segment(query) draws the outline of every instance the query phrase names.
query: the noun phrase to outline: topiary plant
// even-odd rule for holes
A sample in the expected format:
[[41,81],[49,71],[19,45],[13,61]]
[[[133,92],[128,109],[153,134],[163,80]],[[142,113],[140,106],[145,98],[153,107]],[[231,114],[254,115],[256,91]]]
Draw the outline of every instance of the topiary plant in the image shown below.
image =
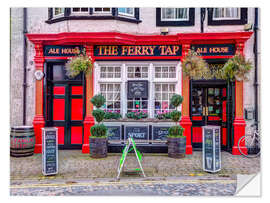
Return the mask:
[[103,95],[101,94],[97,94],[99,95],[94,95],[96,96],[92,97],[91,102],[96,108],[98,108],[102,107],[105,103],[106,101]]
[[103,106],[106,101],[104,97],[100,94],[93,96],[91,100],[92,103],[97,109],[93,110],[92,114],[95,118],[95,119],[98,123],[91,127],[91,137],[89,138],[103,138],[107,137],[106,132],[107,134],[107,128],[104,124],[100,124],[100,122],[102,122],[104,118],[105,114],[104,110],[99,109],[102,105]]
[[106,126],[103,124],[97,124],[91,127],[91,137],[94,138],[106,138],[107,136],[107,130],[108,130]]
[[168,129],[169,135],[167,136],[175,138],[180,137],[184,137],[183,134],[184,128],[183,128],[179,125],[175,125],[177,126],[173,126],[169,128],[169,131]]
[[176,108],[182,103],[183,99],[183,97],[182,96],[178,94],[174,94],[170,100],[170,103]]
[[[181,117],[181,112],[176,110],[170,112],[170,116],[173,121],[176,122],[176,125],[169,128],[169,133],[168,137],[174,137],[172,138],[181,137],[183,136],[183,130],[184,130],[178,123]],[[183,97],[182,96],[178,94],[174,94],[171,98],[170,100],[170,104],[172,105],[176,108],[181,105],[182,101],[183,101]]]
[[92,114],[95,118],[98,123],[101,123],[99,122],[103,121],[105,114],[104,110],[98,109],[94,110],[93,110]]

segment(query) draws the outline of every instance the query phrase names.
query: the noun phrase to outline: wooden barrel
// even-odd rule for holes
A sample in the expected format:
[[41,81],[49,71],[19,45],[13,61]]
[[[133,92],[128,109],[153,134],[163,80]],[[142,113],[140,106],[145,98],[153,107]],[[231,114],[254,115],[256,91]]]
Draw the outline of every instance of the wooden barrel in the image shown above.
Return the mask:
[[89,138],[90,155],[93,158],[103,158],[107,157],[107,138]]
[[33,155],[34,151],[35,141],[35,137],[34,130],[33,126],[13,126],[15,127],[11,127],[10,138],[10,155],[16,157],[22,157],[29,156]]
[[172,138],[168,137],[168,156],[172,158],[181,158],[185,157],[186,145],[186,139],[185,137],[177,138]]

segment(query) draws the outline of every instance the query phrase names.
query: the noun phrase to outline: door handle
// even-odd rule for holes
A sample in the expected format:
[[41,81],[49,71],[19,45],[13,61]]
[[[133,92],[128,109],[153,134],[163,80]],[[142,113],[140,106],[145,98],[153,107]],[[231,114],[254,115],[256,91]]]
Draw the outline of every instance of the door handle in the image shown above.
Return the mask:
[[205,107],[203,107],[203,116],[205,116]]
[[206,116],[208,116],[208,107],[204,107],[206,108]]

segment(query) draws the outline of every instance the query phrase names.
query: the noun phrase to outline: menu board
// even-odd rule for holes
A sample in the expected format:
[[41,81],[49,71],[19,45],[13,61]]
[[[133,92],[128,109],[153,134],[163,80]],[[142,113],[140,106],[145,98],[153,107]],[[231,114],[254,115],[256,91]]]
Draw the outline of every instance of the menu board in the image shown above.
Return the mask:
[[205,128],[204,131],[204,162],[204,166],[205,170],[213,171],[213,158],[214,160],[213,153],[213,133],[212,129],[209,129]]
[[220,159],[220,150],[221,152],[220,145],[220,134],[219,130],[221,129],[214,129],[215,145],[215,168],[216,170],[220,170],[221,169],[220,162],[221,162]]
[[204,126],[203,129],[203,168],[205,171],[212,172],[216,172],[220,170],[221,168],[221,159],[220,154],[221,156],[220,149],[221,151],[220,144],[220,127],[218,126]]
[[148,98],[148,81],[128,81],[128,88],[127,97],[131,99],[132,98]]
[[168,126],[164,127],[166,126],[161,127],[157,126],[153,126],[153,140],[159,141],[163,141],[167,140],[167,137],[169,133],[168,131],[170,127]]
[[126,126],[125,135],[125,139],[127,140],[129,138],[144,140],[148,140],[148,126]]
[[106,126],[108,129],[107,133],[108,137],[108,140],[121,140],[121,126]]
[[42,131],[43,138],[42,147],[42,155],[43,171],[42,171],[44,175],[50,175],[57,174],[58,172],[58,152],[57,133],[57,128],[43,128]]

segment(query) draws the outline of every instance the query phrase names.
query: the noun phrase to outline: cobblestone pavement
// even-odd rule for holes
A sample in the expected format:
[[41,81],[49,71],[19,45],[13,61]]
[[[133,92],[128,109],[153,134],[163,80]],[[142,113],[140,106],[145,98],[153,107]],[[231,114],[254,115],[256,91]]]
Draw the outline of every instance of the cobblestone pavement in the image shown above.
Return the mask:
[[38,182],[21,185],[11,184],[10,195],[17,196],[44,196],[77,195],[81,196],[86,195],[124,195],[143,196],[141,195],[184,196],[229,196],[234,195],[236,188],[236,181],[229,178],[208,179],[200,178],[175,177],[174,178],[149,180],[146,179],[140,180],[119,181],[121,182],[110,180],[109,182],[102,180],[101,182],[97,181],[92,182],[80,181],[71,181],[63,183],[59,182],[55,183],[47,183],[39,184]]
[[[59,150],[59,172],[56,176],[48,177],[44,177],[42,174],[42,158],[41,154],[34,154],[33,156],[21,158],[10,157],[10,177],[11,181],[28,180],[38,180],[40,181],[49,179],[53,179],[57,180],[62,179],[68,180],[69,179],[84,179],[107,178],[115,178],[117,175],[117,169],[119,162],[120,154],[108,154],[108,158],[98,159],[94,159],[89,156],[89,154],[82,154],[80,150]],[[254,158],[252,159],[241,156],[234,156],[227,152],[222,152],[222,170],[214,174],[207,173],[202,170],[202,152],[195,151],[192,155],[187,155],[185,158],[179,159],[168,158],[167,154],[143,154],[143,158],[142,165],[147,177],[164,177],[187,176],[201,176],[222,177],[233,176],[237,174],[252,174],[260,171],[260,158]],[[139,168],[134,154],[129,154],[126,161],[124,170]],[[121,177],[127,177],[124,173]]]

